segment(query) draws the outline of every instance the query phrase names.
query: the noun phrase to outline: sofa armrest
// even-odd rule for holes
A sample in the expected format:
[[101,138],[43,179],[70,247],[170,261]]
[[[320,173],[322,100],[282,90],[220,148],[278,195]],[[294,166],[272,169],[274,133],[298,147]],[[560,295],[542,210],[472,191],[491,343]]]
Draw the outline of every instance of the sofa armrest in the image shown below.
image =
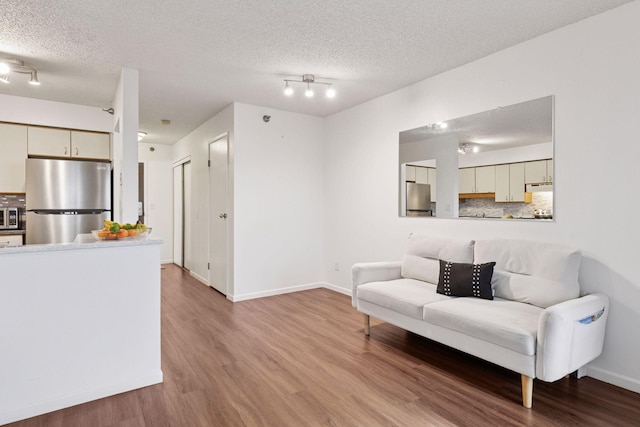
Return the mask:
[[371,282],[392,280],[401,278],[401,270],[402,262],[375,262],[371,263],[358,263],[353,265],[352,270],[352,304],[354,308],[357,308],[356,298],[357,296],[357,287],[360,285]]
[[609,298],[603,294],[596,293],[560,303],[545,309],[539,319],[537,340],[536,377],[549,382],[557,380],[583,366],[600,355],[603,345],[605,330],[609,309]]

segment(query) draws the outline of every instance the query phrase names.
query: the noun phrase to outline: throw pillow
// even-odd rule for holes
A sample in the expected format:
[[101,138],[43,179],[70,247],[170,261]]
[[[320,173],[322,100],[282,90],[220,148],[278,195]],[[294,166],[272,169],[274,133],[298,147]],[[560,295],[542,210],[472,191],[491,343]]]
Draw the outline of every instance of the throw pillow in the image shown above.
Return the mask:
[[437,286],[437,293],[452,296],[457,296],[464,297],[468,296],[491,300],[493,299],[491,283],[495,262],[480,264],[454,263],[442,260],[440,260],[440,271],[439,280]]

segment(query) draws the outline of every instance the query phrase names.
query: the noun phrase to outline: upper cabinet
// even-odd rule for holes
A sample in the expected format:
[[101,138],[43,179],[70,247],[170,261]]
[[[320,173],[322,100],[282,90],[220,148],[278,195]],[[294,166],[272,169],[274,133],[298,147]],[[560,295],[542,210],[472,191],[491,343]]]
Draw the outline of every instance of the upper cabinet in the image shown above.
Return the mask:
[[496,165],[489,165],[491,166],[486,166],[471,168],[463,168],[459,169],[459,194],[480,193],[494,193],[496,184]]
[[525,202],[525,163],[513,163],[511,164],[496,165],[495,170],[495,202]]
[[55,157],[70,157],[70,130],[48,128],[34,127],[28,126],[28,154],[33,155]]
[[525,183],[528,184],[541,183],[552,182],[553,178],[552,174],[553,164],[553,160],[538,160],[540,161],[525,162]]
[[27,127],[23,125],[0,123],[0,192],[13,193],[25,193],[25,160],[27,157]]
[[460,168],[459,171],[459,193],[475,193],[476,181],[475,168]]
[[110,134],[62,129],[35,127],[28,126],[28,155],[33,156],[58,157],[110,160]]
[[71,156],[79,158],[101,159],[110,160],[110,135],[103,133],[76,131],[71,131]]
[[492,165],[491,166],[475,167],[476,183],[476,193],[491,193],[495,192],[496,184],[496,166]]

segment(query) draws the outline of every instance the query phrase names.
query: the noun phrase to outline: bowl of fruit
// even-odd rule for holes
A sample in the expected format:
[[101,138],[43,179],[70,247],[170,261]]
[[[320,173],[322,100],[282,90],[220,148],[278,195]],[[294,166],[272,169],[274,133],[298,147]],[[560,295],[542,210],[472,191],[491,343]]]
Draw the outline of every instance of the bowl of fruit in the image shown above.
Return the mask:
[[105,220],[103,229],[99,230],[92,230],[93,237],[97,240],[109,240],[134,239],[147,238],[151,231],[151,228],[142,223],[130,224],[131,223],[122,224],[108,220]]

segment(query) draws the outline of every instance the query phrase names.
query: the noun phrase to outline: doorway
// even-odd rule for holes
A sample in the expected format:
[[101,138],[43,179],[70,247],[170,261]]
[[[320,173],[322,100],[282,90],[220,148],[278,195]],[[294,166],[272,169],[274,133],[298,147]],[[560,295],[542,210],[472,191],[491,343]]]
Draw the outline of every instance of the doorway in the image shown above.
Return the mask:
[[209,248],[209,285],[226,296],[228,292],[227,263],[227,251],[228,238],[227,223],[228,217],[227,202],[228,192],[227,188],[228,172],[228,133],[209,143],[209,172],[210,194],[210,225]]
[[190,271],[192,262],[191,251],[191,164],[190,159],[185,159],[175,164],[173,170],[173,263]]

